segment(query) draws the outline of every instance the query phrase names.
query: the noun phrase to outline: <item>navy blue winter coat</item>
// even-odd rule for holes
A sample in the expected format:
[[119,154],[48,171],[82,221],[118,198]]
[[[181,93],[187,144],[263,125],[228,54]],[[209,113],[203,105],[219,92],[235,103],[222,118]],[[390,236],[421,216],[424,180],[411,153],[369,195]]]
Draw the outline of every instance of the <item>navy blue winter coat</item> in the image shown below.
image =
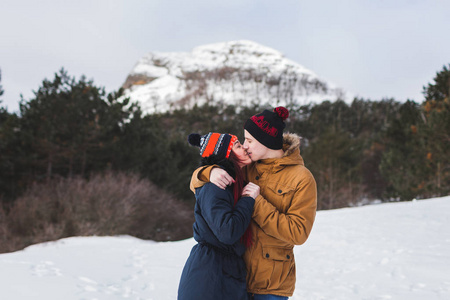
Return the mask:
[[245,251],[245,246],[239,241],[250,223],[255,200],[250,197],[241,197],[235,207],[231,188],[223,190],[211,183],[207,183],[203,187],[196,189],[195,222],[193,226],[194,232],[194,237],[198,244],[193,247],[182,273],[178,291],[178,300],[244,300],[248,299],[246,284],[246,268],[242,256]]

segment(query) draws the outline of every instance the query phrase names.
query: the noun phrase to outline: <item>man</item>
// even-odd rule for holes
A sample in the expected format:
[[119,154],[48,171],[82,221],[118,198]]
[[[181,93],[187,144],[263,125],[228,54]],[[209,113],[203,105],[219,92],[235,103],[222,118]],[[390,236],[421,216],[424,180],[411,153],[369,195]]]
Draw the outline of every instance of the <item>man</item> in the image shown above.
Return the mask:
[[[283,107],[276,107],[273,112],[266,110],[248,119],[244,126],[245,141],[244,146],[253,162],[244,169],[244,176],[249,183],[242,193],[253,193],[255,189],[260,189],[260,195],[256,197],[251,226],[252,230],[253,245],[247,248],[244,257],[247,269],[247,288],[253,300],[266,299],[287,299],[294,293],[296,278],[296,273],[293,249],[294,245],[301,245],[306,241],[311,231],[315,217],[317,204],[317,191],[314,177],[304,165],[300,152],[300,139],[296,134],[283,133],[285,126],[284,120],[288,117],[289,111]],[[223,170],[213,166],[200,168],[195,171],[191,180],[191,189],[197,188],[210,181],[223,189],[234,180]]]

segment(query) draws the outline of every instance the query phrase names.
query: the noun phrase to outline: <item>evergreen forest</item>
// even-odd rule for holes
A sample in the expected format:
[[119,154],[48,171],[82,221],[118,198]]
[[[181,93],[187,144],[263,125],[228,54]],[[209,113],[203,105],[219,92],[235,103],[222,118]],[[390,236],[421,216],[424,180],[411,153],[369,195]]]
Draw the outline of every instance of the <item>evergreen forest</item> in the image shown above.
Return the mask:
[[[20,112],[12,113],[1,105],[3,90],[0,77],[0,235],[3,243],[19,236],[13,244],[0,250],[11,251],[36,242],[74,235],[99,234],[131,234],[142,238],[165,240],[184,238],[192,234],[192,210],[195,199],[189,188],[190,175],[200,162],[197,148],[189,146],[186,139],[190,133],[229,132],[243,139],[243,124],[248,117],[270,107],[255,105],[251,107],[239,107],[223,105],[207,105],[152,115],[144,114],[139,105],[123,98],[123,89],[107,94],[104,88],[83,76],[77,79],[61,68],[51,80],[45,79],[31,99],[20,99]],[[361,205],[377,202],[404,201],[450,195],[450,64],[437,72],[423,88],[424,100],[420,103],[412,101],[400,102],[393,99],[374,100],[357,98],[350,102],[338,101],[287,107],[291,113],[285,130],[302,136],[301,153],[307,168],[314,174],[318,189],[318,209],[322,210]],[[147,219],[156,219],[160,221],[150,223]]]

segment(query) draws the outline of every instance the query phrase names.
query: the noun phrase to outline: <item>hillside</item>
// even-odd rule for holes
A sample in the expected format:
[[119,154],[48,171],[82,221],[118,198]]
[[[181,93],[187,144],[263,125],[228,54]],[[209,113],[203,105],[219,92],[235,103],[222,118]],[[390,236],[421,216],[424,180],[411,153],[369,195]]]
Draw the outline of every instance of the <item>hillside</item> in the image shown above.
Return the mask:
[[303,104],[328,100],[334,101],[338,98],[345,99],[345,94],[343,90],[320,78],[312,71],[307,69],[299,64],[286,58],[278,51],[253,42],[244,40],[205,45],[197,47],[188,53],[173,53],[151,52],[141,58],[131,71],[123,85],[125,89],[125,95],[134,101],[138,101],[145,112],[163,112],[176,108],[189,108],[196,104],[201,105],[205,103],[225,103],[240,106],[247,106],[253,103],[267,104],[272,106],[281,105]]
[[[331,299],[337,300],[386,299],[430,300],[450,298],[450,219],[448,213],[450,209],[450,196],[426,200],[376,205],[318,212],[316,222],[310,237],[305,245],[295,247],[297,270],[296,290],[292,300],[306,299],[310,300]],[[40,299],[51,300],[68,299],[152,299],[163,300],[176,299],[178,283],[183,266],[195,241],[191,239],[175,242],[156,243],[123,236],[119,237],[75,237],[29,247],[22,251],[0,255],[0,281],[2,285],[0,298],[11,300]]]

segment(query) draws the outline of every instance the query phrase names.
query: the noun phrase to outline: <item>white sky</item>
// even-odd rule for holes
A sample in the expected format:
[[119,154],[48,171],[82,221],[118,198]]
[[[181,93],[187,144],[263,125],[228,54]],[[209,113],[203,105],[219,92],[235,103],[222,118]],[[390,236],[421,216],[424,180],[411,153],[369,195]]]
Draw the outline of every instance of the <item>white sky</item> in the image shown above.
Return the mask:
[[432,81],[437,72],[450,63],[450,0],[313,0],[309,1],[295,0],[235,0],[219,1],[197,0],[129,0],[125,1],[103,0],[52,1],[48,0],[0,0],[0,67],[2,74],[1,84],[5,92],[2,105],[7,107],[9,111],[17,111],[21,93],[27,101],[33,96],[32,91],[38,89],[44,79],[53,79],[55,73],[62,67],[78,79],[83,73],[98,86],[104,86],[108,92],[119,88],[139,58],[150,51],[187,52],[200,45],[242,39],[251,40],[282,52],[286,57],[317,73],[319,77],[331,81],[350,93],[372,100],[379,100],[385,97],[393,97],[400,102],[410,98],[420,103],[423,99],[422,87]]

